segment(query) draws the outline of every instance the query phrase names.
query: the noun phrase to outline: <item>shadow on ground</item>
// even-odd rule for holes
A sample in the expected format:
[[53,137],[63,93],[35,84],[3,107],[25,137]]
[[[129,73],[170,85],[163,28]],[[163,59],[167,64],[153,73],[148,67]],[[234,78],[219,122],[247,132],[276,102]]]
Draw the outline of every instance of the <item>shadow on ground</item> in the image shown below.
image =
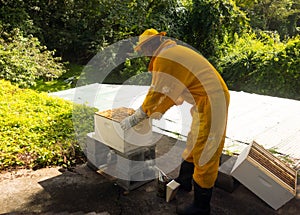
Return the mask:
[[[157,196],[157,183],[155,179],[132,191],[127,192],[122,188],[117,185],[115,179],[103,176],[86,164],[75,167],[73,171],[62,170],[58,168],[48,168],[35,171],[30,171],[17,178],[7,178],[0,181],[0,214],[56,214],[65,215],[70,214],[124,215],[165,215],[176,214],[176,205],[191,202],[193,198],[193,192],[177,195],[175,199],[168,203],[162,198]],[[275,215],[279,214],[286,215],[295,215],[299,213],[300,209],[300,186],[298,179],[297,196],[278,210],[274,210],[268,205],[249,190],[241,184],[237,184],[233,192],[228,192],[215,186],[211,203],[212,207],[211,214],[214,215]],[[161,151],[175,143],[170,140],[164,139]],[[169,174],[172,177],[176,177],[179,169],[177,168]]]

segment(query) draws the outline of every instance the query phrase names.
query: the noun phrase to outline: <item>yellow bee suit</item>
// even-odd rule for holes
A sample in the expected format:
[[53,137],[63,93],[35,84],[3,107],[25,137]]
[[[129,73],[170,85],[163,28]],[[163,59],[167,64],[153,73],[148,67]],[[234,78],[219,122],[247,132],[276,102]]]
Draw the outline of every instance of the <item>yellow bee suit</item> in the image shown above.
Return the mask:
[[179,100],[183,99],[187,102],[193,105],[191,112],[193,118],[185,149],[182,156],[186,161],[194,163],[195,167],[193,178],[197,184],[204,188],[209,188],[213,187],[218,174],[219,160],[224,145],[226,128],[229,99],[229,95],[228,88],[219,74],[211,64],[201,55],[191,49],[184,46],[178,45],[173,40],[166,40],[158,49],[152,58],[148,68],[152,75],[152,82],[150,88],[142,105],[143,111],[150,117],[159,119],[165,112]]

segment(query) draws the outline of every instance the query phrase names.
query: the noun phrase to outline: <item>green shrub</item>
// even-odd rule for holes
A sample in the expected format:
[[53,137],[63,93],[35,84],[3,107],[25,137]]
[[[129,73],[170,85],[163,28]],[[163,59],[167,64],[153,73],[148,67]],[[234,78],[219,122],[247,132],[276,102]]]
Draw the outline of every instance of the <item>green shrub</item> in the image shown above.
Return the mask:
[[248,20],[245,13],[238,8],[232,0],[190,0],[190,5],[188,6],[187,21],[185,25],[183,25],[182,30],[184,33],[183,40],[201,52],[204,56],[214,62],[213,58],[218,56],[219,52],[218,48],[224,41],[224,37],[227,35],[229,39],[233,37],[234,33],[241,34],[249,28]]
[[[37,38],[31,36],[23,37],[22,32],[15,28],[13,32],[7,33],[3,32],[0,36],[0,78],[2,78],[18,85],[21,87],[28,87],[36,85],[36,80],[42,78],[45,80],[51,80],[60,76],[65,72],[64,66],[60,61],[61,59],[57,57],[54,57],[54,51],[49,51],[46,47],[41,45]],[[1,31],[1,25],[0,28]]]
[[[51,97],[44,93],[38,93],[29,89],[21,89],[11,84],[8,81],[0,80],[0,139],[0,170],[7,169],[20,166],[30,168],[38,168],[53,165],[61,165],[65,167],[69,167],[78,162],[84,159],[79,143],[87,133],[93,131],[93,113],[97,110],[80,105],[74,105],[70,102],[55,97]],[[74,128],[73,117],[73,112],[74,106],[77,111],[81,111],[79,116],[85,119],[81,120],[80,135]],[[77,137],[81,137],[79,140]]]
[[274,96],[296,99],[300,99],[300,89],[299,85],[300,81],[300,75],[299,71],[300,65],[300,37],[296,37],[285,42],[280,41],[279,36],[265,33],[261,33],[259,37],[254,34],[249,34],[239,38],[237,36],[235,44],[229,45],[218,62],[218,67],[230,89]]

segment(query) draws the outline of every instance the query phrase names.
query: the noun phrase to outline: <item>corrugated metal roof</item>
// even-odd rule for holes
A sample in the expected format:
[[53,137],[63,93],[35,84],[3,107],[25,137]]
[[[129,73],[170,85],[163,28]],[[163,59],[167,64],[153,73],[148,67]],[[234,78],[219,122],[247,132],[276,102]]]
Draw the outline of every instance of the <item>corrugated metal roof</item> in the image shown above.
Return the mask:
[[[272,148],[278,152],[296,158],[300,159],[300,101],[254,94],[242,92],[230,91],[231,97],[225,147],[225,150],[239,154],[248,144],[254,140],[261,145],[268,149]],[[100,84],[93,84],[58,92],[50,94],[56,96],[81,104],[85,104],[103,110],[119,107],[130,107],[135,109],[140,106],[148,90],[149,86],[118,85]],[[190,127],[191,120],[190,111],[191,105],[184,102],[182,106],[174,106],[166,112],[162,119],[153,121],[154,126],[152,130],[166,135],[185,140]]]

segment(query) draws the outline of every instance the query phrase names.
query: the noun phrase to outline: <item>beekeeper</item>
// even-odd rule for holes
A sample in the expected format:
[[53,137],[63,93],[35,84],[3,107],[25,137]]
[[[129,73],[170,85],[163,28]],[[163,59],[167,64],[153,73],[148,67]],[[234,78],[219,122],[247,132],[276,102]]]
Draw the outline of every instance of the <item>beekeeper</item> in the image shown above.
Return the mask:
[[166,33],[158,31],[154,29],[146,29],[140,36],[135,50],[141,52],[145,55],[151,57],[148,69],[152,74],[152,83],[141,107],[136,110],[135,114],[124,119],[121,123],[121,127],[125,130],[134,126],[146,118],[160,119],[167,110],[174,105],[180,105],[185,101],[193,105],[191,110],[192,120],[191,128],[187,138],[186,147],[182,154],[183,161],[180,168],[179,175],[175,180],[181,184],[181,188],[189,192],[194,185],[194,200],[190,205],[177,207],[177,214],[210,214],[210,203],[213,187],[217,177],[220,156],[224,145],[229,101],[229,91],[224,81],[214,67],[201,55],[192,49],[178,44],[173,40],[164,37]]

